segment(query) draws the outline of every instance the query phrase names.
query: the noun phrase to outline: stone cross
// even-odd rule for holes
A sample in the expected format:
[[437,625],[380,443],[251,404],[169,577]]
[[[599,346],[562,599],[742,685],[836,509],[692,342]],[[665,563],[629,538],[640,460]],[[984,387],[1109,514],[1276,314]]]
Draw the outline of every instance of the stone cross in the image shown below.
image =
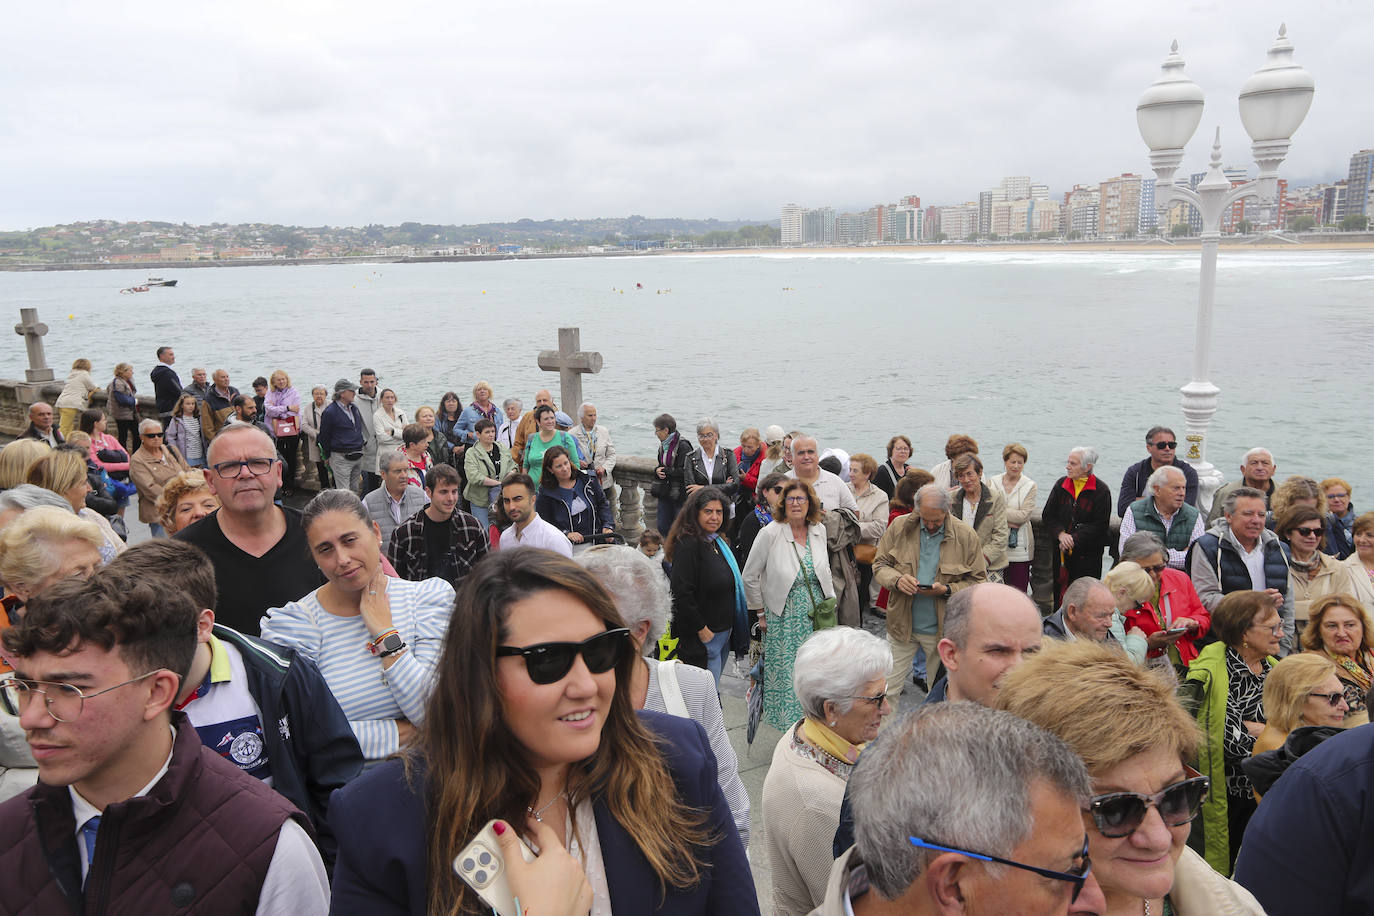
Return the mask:
[[53,370],[46,365],[42,337],[48,333],[48,327],[39,321],[36,308],[21,308],[21,323],[14,326],[15,333],[25,338],[29,367],[26,371],[26,380],[30,383],[38,383],[55,380]]
[[585,373],[600,373],[603,364],[602,355],[597,352],[585,352],[580,350],[580,328],[574,327],[559,328],[559,350],[542,350],[538,356],[538,368],[547,371],[557,371],[560,376],[560,408],[576,421],[578,411],[583,400],[581,375]]

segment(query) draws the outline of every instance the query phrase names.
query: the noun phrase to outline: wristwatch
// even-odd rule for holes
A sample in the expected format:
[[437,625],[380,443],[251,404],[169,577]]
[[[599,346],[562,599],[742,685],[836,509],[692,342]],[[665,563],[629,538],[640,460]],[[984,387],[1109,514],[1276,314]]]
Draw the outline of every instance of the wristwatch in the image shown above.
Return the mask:
[[406,644],[400,635],[394,631],[386,634],[380,642],[372,645],[374,653],[380,658],[386,658],[396,654],[406,648]]

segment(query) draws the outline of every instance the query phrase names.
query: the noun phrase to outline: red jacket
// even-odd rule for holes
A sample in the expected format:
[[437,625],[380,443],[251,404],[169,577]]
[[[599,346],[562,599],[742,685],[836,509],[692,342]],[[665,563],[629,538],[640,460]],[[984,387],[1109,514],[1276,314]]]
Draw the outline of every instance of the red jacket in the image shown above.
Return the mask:
[[[1186,667],[1198,654],[1197,642],[1209,632],[1211,620],[1210,614],[1201,601],[1188,575],[1172,568],[1167,568],[1163,571],[1160,586],[1160,602],[1165,622],[1185,617],[1197,620],[1199,628],[1179,639],[1175,644],[1182,662]],[[1139,627],[1146,636],[1167,628],[1160,623],[1160,615],[1148,601],[1139,608],[1125,613],[1126,628]],[[1162,648],[1148,652],[1149,657],[1157,657],[1166,651]]]
[[[747,473],[742,474],[739,481],[742,493],[747,493],[752,495],[755,491],[761,464],[766,454],[761,446]],[[743,452],[743,446],[738,446],[733,450],[737,465],[742,464]]]

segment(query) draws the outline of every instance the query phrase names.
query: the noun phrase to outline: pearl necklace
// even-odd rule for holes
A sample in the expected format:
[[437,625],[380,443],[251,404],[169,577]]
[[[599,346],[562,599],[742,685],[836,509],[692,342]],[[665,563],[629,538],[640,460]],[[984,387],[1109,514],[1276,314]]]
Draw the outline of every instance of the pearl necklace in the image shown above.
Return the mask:
[[542,815],[546,811],[558,801],[566,796],[566,790],[559,793],[549,802],[537,810],[530,806],[527,806],[527,812],[533,816],[537,823],[543,823]]

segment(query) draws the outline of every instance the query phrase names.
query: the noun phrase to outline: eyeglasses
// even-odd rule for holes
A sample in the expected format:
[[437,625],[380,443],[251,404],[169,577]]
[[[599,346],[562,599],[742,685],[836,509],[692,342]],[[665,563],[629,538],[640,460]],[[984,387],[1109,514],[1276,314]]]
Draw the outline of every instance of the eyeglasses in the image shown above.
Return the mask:
[[1154,807],[1167,827],[1176,827],[1189,823],[1196,817],[1209,792],[1210,780],[1190,769],[1194,776],[1169,786],[1154,795],[1145,795],[1134,793],[1115,793],[1096,796],[1090,800],[1089,811],[1099,831],[1104,837],[1119,838],[1128,836],[1139,828],[1149,808]]
[[880,709],[887,698],[886,692],[881,692],[872,696],[847,696],[843,698],[863,701],[871,705],[876,709]]
[[1154,443],[1154,447],[1161,450],[1172,450],[1177,448],[1177,441],[1162,441]]
[[1299,534],[1306,537],[1319,537],[1323,530],[1319,527],[1299,527],[1291,530],[1296,534]]
[[1342,692],[1324,693],[1318,693],[1312,692],[1307,694],[1310,697],[1325,699],[1332,708],[1338,707],[1341,702],[1346,698]]
[[804,504],[809,503],[809,498],[803,494],[799,496],[787,496],[784,501],[789,504]]
[[1166,563],[1157,564],[1148,566],[1142,566],[1142,569],[1148,573],[1153,574],[1157,574],[1168,568]]
[[145,674],[105,689],[88,694],[71,684],[11,678],[0,683],[0,702],[7,713],[17,717],[25,711],[33,694],[40,694],[44,696],[47,713],[57,722],[70,722],[80,717],[84,709],[84,701],[145,679],[163,669],[156,669]]
[[961,854],[980,861],[993,862],[1014,867],[1035,873],[1048,878],[1073,883],[1073,888],[1070,902],[1076,901],[1091,870],[1091,865],[1088,849],[1088,839],[1085,835],[1083,848],[1078,857],[1082,863],[1070,872],[1060,872],[1029,865],[998,857],[941,845],[913,836],[907,837],[913,846],[934,851]]
[[567,675],[579,653],[591,674],[600,674],[612,669],[621,661],[630,645],[630,631],[625,627],[605,631],[579,643],[565,642],[552,642],[523,647],[499,646],[496,650],[496,657],[523,656],[529,678],[536,684],[543,685],[555,683]]
[[140,435],[147,438],[162,438],[165,434],[162,432],[145,432]]
[[1283,627],[1281,622],[1280,624],[1271,626],[1256,624],[1252,624],[1251,629],[1265,630],[1276,636],[1281,636],[1283,632]]
[[236,461],[222,462],[211,467],[220,479],[236,479],[242,476],[243,469],[247,468],[252,477],[261,477],[270,472],[277,459],[271,458],[253,458],[242,461]]

